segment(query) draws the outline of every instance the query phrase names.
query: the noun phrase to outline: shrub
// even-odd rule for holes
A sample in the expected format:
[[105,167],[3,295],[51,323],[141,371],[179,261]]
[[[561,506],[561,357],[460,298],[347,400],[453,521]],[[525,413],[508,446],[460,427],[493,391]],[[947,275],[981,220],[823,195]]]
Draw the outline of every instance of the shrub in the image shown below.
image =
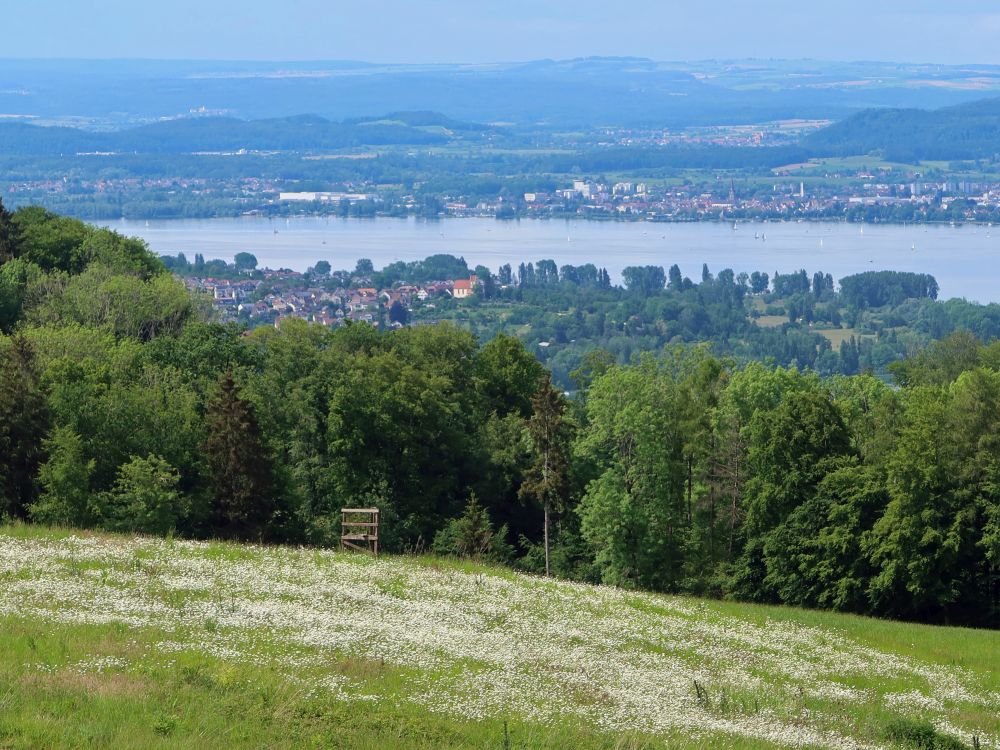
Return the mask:
[[921,719],[913,719],[900,717],[891,721],[886,728],[886,739],[920,750],[967,750],[967,745],[953,737],[938,732],[930,721]]
[[432,546],[433,551],[440,554],[479,559],[487,559],[500,562],[509,560],[512,555],[512,548],[505,542],[508,530],[505,524],[499,530],[494,531],[487,511],[478,502],[473,492],[462,516],[452,520],[436,534]]
[[39,470],[39,481],[42,487],[42,492],[38,500],[31,506],[29,513],[35,521],[46,524],[85,527],[91,524],[97,514],[92,502],[90,490],[90,480],[95,468],[95,461],[86,457],[81,437],[69,427],[60,427],[55,429],[51,437],[45,441],[45,452],[49,457]]
[[190,510],[190,501],[178,491],[179,476],[176,470],[160,456],[152,455],[145,458],[133,456],[131,461],[119,467],[114,488],[107,494],[107,506],[112,525],[123,530],[156,534],[165,534],[175,529]]

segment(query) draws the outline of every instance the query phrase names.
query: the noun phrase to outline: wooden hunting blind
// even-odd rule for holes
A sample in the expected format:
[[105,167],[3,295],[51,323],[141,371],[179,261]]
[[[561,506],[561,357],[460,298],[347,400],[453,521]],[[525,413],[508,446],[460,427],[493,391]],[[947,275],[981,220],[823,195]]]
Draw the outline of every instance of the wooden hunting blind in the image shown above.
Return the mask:
[[371,553],[374,557],[378,557],[378,541],[380,512],[378,508],[341,508],[342,528],[341,543],[342,549],[352,549]]

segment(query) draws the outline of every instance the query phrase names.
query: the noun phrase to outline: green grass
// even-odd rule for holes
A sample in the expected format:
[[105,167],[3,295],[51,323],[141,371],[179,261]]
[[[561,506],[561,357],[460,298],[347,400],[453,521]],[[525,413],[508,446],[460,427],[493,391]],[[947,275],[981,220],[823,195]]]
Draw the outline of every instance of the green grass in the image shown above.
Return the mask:
[[978,674],[986,683],[988,690],[1000,690],[1000,631],[906,623],[861,616],[779,606],[751,605],[733,602],[705,601],[705,607],[730,616],[738,616],[753,622],[789,622],[830,631],[884,652],[901,655],[928,663],[959,667]]
[[[825,337],[830,341],[834,351],[838,351],[841,343],[853,337],[859,341],[865,339],[872,339],[877,338],[872,334],[864,334],[854,328],[825,328],[815,327],[809,330]],[[787,315],[766,315],[762,314],[752,320],[761,328],[778,328],[789,322]]]
[[[166,633],[115,626],[57,626],[24,618],[0,618],[4,647],[0,655],[0,747],[11,750],[23,748],[144,748],[193,747],[226,750],[237,748],[464,748],[540,748],[552,750],[665,750],[669,748],[774,748],[770,743],[732,738],[720,745],[717,738],[656,737],[640,732],[605,732],[576,720],[549,724],[529,722],[512,715],[472,721],[440,714],[392,698],[406,691],[403,673],[380,661],[348,658],[330,661],[328,671],[350,677],[359,688],[385,700],[354,702],[338,700],[287,678],[281,671],[262,665],[241,665],[196,652],[181,652],[166,664],[148,657],[155,644]],[[106,657],[131,660],[133,667],[85,671],[73,665],[81,654],[94,661]]]
[[[512,747],[571,748],[661,748],[664,743],[636,736],[614,737],[583,726],[538,726],[512,718],[473,722],[458,720],[403,704],[337,701],[288,680],[286,676],[266,666],[235,665],[202,654],[181,652],[171,664],[146,661],[151,644],[162,634],[103,626],[50,626],[17,618],[0,619],[5,646],[0,657],[0,746],[7,748],[136,748],[181,747],[216,748],[262,747],[377,748],[504,747],[504,724]],[[382,663],[346,659],[331,663],[329,669],[356,678],[366,689],[390,695],[401,687],[400,675]],[[68,664],[81,654],[132,658],[137,666],[127,670],[112,669],[94,673],[77,670]]]
[[811,159],[802,165],[794,165],[801,171],[806,172],[815,170],[838,171],[854,171],[864,169],[874,170],[891,169],[898,169],[910,171],[919,170],[919,165],[890,162],[880,158],[866,155],[866,156],[833,157],[818,159]]
[[475,562],[426,556],[381,558],[327,551],[133,538],[20,525],[0,528],[0,748],[169,747],[227,748],[495,748],[610,749],[830,747],[969,748],[975,735],[988,747],[1000,736],[1000,637],[997,632],[907,624],[839,614],[656,595],[550,581]]
[[813,332],[820,334],[830,341],[834,351],[838,351],[841,344],[853,337],[860,342],[861,340],[868,339],[874,340],[877,337],[873,334],[864,334],[856,329],[848,328],[814,328]]

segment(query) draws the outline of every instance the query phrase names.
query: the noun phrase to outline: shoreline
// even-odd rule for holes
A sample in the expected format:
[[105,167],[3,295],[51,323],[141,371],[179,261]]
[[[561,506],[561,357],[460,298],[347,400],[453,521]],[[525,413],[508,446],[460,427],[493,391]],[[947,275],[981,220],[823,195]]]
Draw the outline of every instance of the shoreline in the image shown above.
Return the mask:
[[984,227],[1000,226],[1000,221],[967,219],[959,221],[945,220],[901,221],[886,220],[860,221],[842,217],[826,217],[818,216],[787,218],[763,217],[707,218],[609,217],[566,215],[498,217],[490,214],[448,214],[431,217],[414,214],[399,215],[389,213],[370,216],[342,216],[325,213],[311,213],[266,215],[262,213],[244,213],[240,214],[217,214],[208,216],[158,217],[153,216],[102,218],[88,217],[71,214],[66,215],[93,225],[112,227],[117,223],[155,222],[160,223],[210,221],[264,220],[270,221],[315,220],[319,219],[365,223],[389,219],[430,224],[458,220],[488,220],[504,224],[524,222],[567,222],[603,224],[709,224],[731,225],[748,224],[836,224],[860,226],[890,226],[897,227],[920,226],[961,227],[965,226]]

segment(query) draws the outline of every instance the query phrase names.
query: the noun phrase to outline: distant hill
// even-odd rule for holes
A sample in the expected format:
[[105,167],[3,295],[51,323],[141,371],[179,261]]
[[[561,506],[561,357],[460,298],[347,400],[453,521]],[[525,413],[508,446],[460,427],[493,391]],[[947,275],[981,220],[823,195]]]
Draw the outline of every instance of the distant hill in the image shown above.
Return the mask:
[[17,122],[0,123],[0,154],[37,156],[99,152],[144,153],[180,153],[247,150],[328,150],[373,145],[427,145],[445,143],[450,137],[446,131],[461,130],[466,133],[483,126],[457,122],[437,113],[420,112],[416,113],[395,113],[379,118],[334,123],[317,115],[303,115],[284,118],[245,120],[229,117],[202,117],[180,118],[114,132],[96,132],[67,127],[46,127]]
[[368,125],[378,122],[390,122],[401,123],[411,127],[438,127],[454,131],[478,131],[490,128],[488,126],[477,123],[458,121],[438,112],[430,111],[401,111],[390,113],[381,117],[354,118],[343,121],[347,124],[357,124]]
[[666,62],[638,58],[595,57],[566,60],[467,64],[381,65],[340,61],[274,62],[172,61],[32,60],[0,60],[0,113],[63,121],[79,118],[99,126],[146,122],[203,108],[249,120],[282,117],[306,111],[337,121],[385,112],[436,111],[467,122],[506,122],[545,128],[612,126],[680,127],[804,118],[838,120],[868,107],[942,107],[966,102],[1000,91],[1000,66],[957,66],[769,60]]
[[993,158],[1000,154],[1000,98],[991,98],[936,110],[908,109],[868,109],[810,135],[803,140],[803,146],[821,156],[847,156],[878,152],[891,161],[947,160]]

